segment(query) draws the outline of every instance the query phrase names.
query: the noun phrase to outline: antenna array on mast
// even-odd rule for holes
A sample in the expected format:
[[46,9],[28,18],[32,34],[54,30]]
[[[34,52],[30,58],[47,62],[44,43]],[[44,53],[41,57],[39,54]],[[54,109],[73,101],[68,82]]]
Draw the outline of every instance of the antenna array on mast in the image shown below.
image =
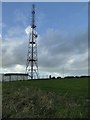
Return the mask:
[[32,20],[31,29],[31,33],[29,33],[30,35],[29,36],[28,51],[27,57],[26,72],[27,72],[30,79],[35,79],[33,78],[37,79],[38,77],[38,63],[37,48],[37,36],[36,32],[35,17],[35,6],[33,3],[32,8]]

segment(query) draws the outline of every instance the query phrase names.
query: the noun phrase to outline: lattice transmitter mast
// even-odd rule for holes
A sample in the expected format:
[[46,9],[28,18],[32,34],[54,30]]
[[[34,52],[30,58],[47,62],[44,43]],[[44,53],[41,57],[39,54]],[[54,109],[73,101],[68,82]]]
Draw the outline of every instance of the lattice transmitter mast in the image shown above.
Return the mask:
[[26,72],[27,72],[30,79],[37,79],[38,77],[38,64],[37,49],[37,35],[36,31],[35,18],[35,6],[33,3],[32,8],[32,17],[31,32],[28,34],[30,34],[29,37],[28,52],[27,57]]

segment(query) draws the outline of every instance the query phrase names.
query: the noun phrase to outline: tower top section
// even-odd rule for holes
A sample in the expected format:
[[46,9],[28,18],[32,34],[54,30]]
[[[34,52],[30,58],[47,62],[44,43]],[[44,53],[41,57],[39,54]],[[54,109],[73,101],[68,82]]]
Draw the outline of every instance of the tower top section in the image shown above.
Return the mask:
[[35,4],[33,4],[32,7],[32,14],[35,14]]
[[34,29],[36,27],[35,22],[35,5],[33,3],[32,8],[32,26],[30,26]]

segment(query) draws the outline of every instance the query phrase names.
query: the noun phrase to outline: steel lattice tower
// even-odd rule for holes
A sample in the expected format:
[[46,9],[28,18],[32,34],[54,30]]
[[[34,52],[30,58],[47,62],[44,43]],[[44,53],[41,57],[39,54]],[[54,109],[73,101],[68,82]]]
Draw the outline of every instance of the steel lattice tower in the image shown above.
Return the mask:
[[33,78],[37,79],[38,77],[38,64],[37,49],[37,36],[36,32],[35,17],[35,6],[33,3],[32,8],[32,19],[31,28],[31,32],[29,36],[28,51],[27,58],[26,71],[30,79],[35,79]]

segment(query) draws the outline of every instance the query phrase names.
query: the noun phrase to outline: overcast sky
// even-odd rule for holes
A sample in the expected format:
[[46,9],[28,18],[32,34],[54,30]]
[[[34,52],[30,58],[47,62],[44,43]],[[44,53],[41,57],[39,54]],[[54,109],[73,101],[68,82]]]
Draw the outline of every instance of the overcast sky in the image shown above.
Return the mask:
[[[69,75],[87,75],[88,73],[88,4],[87,2],[73,3],[68,2],[62,3],[61,2],[57,3],[52,3],[47,2],[49,3],[35,3],[36,7],[36,21],[38,37],[38,58],[39,74],[44,76],[52,74],[54,77],[54,75],[58,76]],[[25,72],[28,47],[28,40],[29,40],[28,36],[25,31],[26,28],[31,25],[31,11],[32,3],[21,2],[15,3],[2,3],[2,34],[2,49],[3,57],[2,55],[3,65],[3,72]]]

